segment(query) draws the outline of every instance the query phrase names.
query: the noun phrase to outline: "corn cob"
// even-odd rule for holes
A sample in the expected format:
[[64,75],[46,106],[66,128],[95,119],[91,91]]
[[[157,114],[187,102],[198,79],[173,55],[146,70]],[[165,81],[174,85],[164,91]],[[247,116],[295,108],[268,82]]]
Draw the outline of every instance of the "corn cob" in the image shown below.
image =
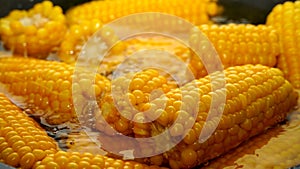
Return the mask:
[[58,47],[64,36],[66,32],[66,28],[65,17],[62,10],[59,6],[53,6],[52,1],[45,1],[35,5],[33,8],[28,11],[20,10],[16,10],[12,11],[9,15],[5,17],[0,20],[0,35],[5,47],[11,50],[15,54],[39,58],[43,58],[47,57],[50,52],[54,50],[55,47]]
[[[23,96],[23,101],[26,105],[25,108],[28,108],[33,111],[34,115],[41,116],[50,124],[58,124],[75,119],[76,115],[73,103],[78,105],[77,113],[80,113],[86,104],[88,104],[93,92],[95,93],[95,97],[99,99],[105,90],[110,90],[110,81],[101,75],[92,76],[89,72],[83,70],[79,75],[79,80],[72,81],[74,71],[74,67],[60,62],[39,60],[28,58],[9,57],[0,59],[0,83],[2,83],[8,92],[15,96]],[[73,99],[72,96],[72,90],[74,94],[78,94],[81,95]],[[96,80],[93,84],[90,79]]]
[[300,14],[300,4],[299,0],[294,2],[285,2],[284,4],[280,4],[274,7],[270,14],[268,15],[266,24],[274,27],[277,31],[279,35],[280,49],[280,54],[277,66],[283,71],[286,78],[292,83],[295,88],[300,88],[300,70],[298,69],[300,62],[300,55],[298,51],[300,50],[300,32],[299,34],[300,24],[299,20]]
[[23,112],[17,107],[13,104],[2,94],[0,94],[0,152],[0,157],[1,161],[11,166],[26,169],[32,168],[34,163],[45,158],[49,154],[57,152],[58,148],[56,142],[51,138],[47,134],[34,120],[30,118]]
[[244,168],[260,168],[269,169],[273,168],[277,169],[282,168],[289,168],[295,166],[299,164],[300,156],[299,157],[300,148],[299,144],[300,138],[299,119],[296,121],[294,121],[285,125],[276,127],[271,129],[260,135],[255,137],[247,142],[243,144],[233,151],[209,163],[210,164],[203,169],[212,169],[235,168],[241,166]]
[[[208,38],[215,47],[224,66],[225,69],[230,66],[234,66],[246,64],[260,64],[272,67],[276,65],[276,58],[279,54],[279,43],[278,38],[276,32],[273,28],[267,26],[261,25],[256,26],[248,24],[249,25],[235,24],[229,24],[227,25],[202,25],[193,31],[190,38],[190,43],[191,47],[195,49],[199,48],[199,37],[196,35],[199,35],[198,30],[202,31]],[[207,74],[204,70],[203,65],[197,56],[193,55],[190,63],[197,72],[202,72],[196,77],[202,77]]]
[[[129,125],[121,125],[123,133],[131,133],[127,126],[132,126],[135,137],[149,137],[156,136],[170,127],[169,132],[169,137],[182,137],[183,139],[178,145],[163,154],[158,155],[153,159],[145,159],[146,162],[153,163],[157,165],[168,163],[171,168],[190,168],[214,158],[235,147],[249,138],[263,131],[268,127],[284,120],[290,109],[296,104],[297,98],[297,94],[292,87],[283,77],[282,73],[279,69],[266,67],[261,65],[246,65],[242,66],[231,67],[225,70],[226,90],[219,85],[223,83],[223,80],[218,72],[195,81],[196,87],[192,85],[192,82],[188,83],[181,88],[173,89],[162,97],[153,100],[150,104],[153,109],[153,114],[159,114],[158,118],[150,123],[145,123],[129,122]],[[208,111],[212,112],[214,116],[222,111],[219,107],[221,103],[215,105],[211,102],[212,96],[219,98],[226,95],[226,101],[224,105],[224,111],[216,130],[209,138],[201,143],[198,140],[201,130],[206,126],[211,130],[218,122],[218,117],[208,117]],[[120,117],[120,113],[114,108],[114,104],[107,96],[103,98],[101,106],[102,114],[96,114],[96,116],[103,116]],[[158,142],[147,147],[140,147],[140,152],[155,152],[162,144],[166,144],[164,139],[164,143]],[[179,109],[182,107],[195,109],[195,105],[199,105],[198,110],[194,110],[199,113],[194,117],[186,111]],[[130,119],[142,119],[146,121],[152,117],[140,112]],[[97,128],[110,136],[111,132],[108,126],[102,126]],[[112,127],[116,127],[120,121],[111,119],[113,123]],[[210,77],[214,77],[217,81],[210,85]],[[184,128],[187,124],[192,124],[191,130]],[[155,110],[155,108],[162,104],[166,107]],[[200,101],[194,100],[198,93]],[[211,92],[213,86],[217,91]],[[183,135],[186,129],[189,134]],[[120,111],[124,110],[128,107],[123,107]],[[182,94],[185,93],[185,97],[182,99]],[[173,124],[178,117],[179,121]],[[131,145],[126,145],[129,150]],[[202,131],[205,136],[206,131]]]
[[[105,24],[123,16],[125,16],[136,13],[149,12],[159,12],[171,14],[181,17],[195,24],[201,24],[209,22],[209,16],[217,15],[218,11],[218,7],[215,1],[208,0],[210,1],[199,0],[201,1],[184,0],[167,0],[161,1],[149,0],[140,2],[133,0],[105,0],[103,1],[94,1],[83,4],[76,7],[68,11],[66,15],[70,25],[71,24],[77,23],[83,20],[100,19]],[[180,6],[182,8],[177,8]]]
[[76,168],[97,169],[112,169],[116,168],[121,169],[154,169],[160,169],[160,167],[156,166],[149,166],[132,161],[124,161],[107,157],[106,156],[98,155],[93,155],[89,153],[82,153],[58,151],[56,154],[51,154],[49,155],[41,161],[36,163],[33,168],[34,169],[55,168]]
[[[78,55],[79,55],[83,45],[87,42],[87,40],[91,38],[94,33],[97,32],[97,38],[99,38],[103,39],[103,42],[107,43],[107,46],[113,46],[111,50],[110,51],[109,55],[116,54],[122,51],[125,46],[121,43],[123,42],[119,42],[118,38],[109,27],[103,27],[102,23],[98,20],[94,19],[94,20],[85,21],[81,21],[79,24],[75,24],[71,25],[64,39],[61,44],[59,51],[59,58],[63,61],[67,63],[74,63],[77,59]],[[100,30],[100,32],[96,31]]]

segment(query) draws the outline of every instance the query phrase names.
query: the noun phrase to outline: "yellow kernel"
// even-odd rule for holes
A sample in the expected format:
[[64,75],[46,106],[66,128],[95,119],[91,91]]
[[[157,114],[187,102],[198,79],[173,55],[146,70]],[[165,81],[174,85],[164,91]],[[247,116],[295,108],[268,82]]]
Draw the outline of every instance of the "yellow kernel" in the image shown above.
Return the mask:
[[17,152],[20,156],[21,157],[28,153],[32,152],[32,150],[29,146],[25,146],[20,148],[19,149]]
[[9,148],[4,149],[1,153],[2,158],[6,161],[10,160],[8,158],[8,157],[10,154],[14,152],[12,148],[8,147]]
[[158,123],[164,126],[168,126],[167,125],[169,121],[168,113],[164,110],[162,109],[157,109],[154,114],[155,114],[156,118],[159,114],[159,116],[156,120]]
[[183,134],[184,130],[184,129],[183,125],[179,123],[175,123],[170,129],[170,132],[171,136],[179,136]]
[[100,167],[104,167],[105,163],[104,159],[102,157],[96,156],[91,160],[91,164],[96,165]]
[[144,85],[146,86],[143,86],[142,91],[148,93],[152,92],[151,91],[151,89],[148,85]]
[[44,39],[48,36],[48,32],[45,28],[41,28],[37,30],[37,37],[40,39]]
[[39,162],[35,163],[35,164],[33,168],[36,169],[45,169],[45,165],[38,164],[40,163]]
[[85,159],[85,156],[87,160],[89,160],[94,157],[93,154],[89,153],[90,152],[86,152],[82,154],[83,158],[81,159]]
[[[16,151],[17,151],[22,147],[26,145],[24,141],[21,140],[16,142],[12,145],[13,150]],[[1,152],[1,147],[0,150]]]
[[140,103],[144,102],[144,95],[142,91],[140,90],[135,90],[131,93],[135,96],[136,103]]
[[8,133],[4,136],[6,137],[4,138],[11,139],[9,138],[17,135],[19,134],[15,131],[11,131],[7,132]]
[[244,94],[240,94],[238,95],[240,102],[241,100],[242,108],[244,109],[247,105],[247,99],[245,95]]
[[[146,127],[140,128],[138,127],[140,126],[134,126],[133,131],[136,135],[143,136],[148,136],[149,135],[149,131],[145,129],[142,129]],[[146,126],[148,125],[143,125]]]
[[54,81],[50,80],[46,82],[45,87],[46,87],[50,90],[52,90],[55,84]]
[[45,98],[43,98],[41,105],[40,104],[41,109],[46,109],[49,105],[49,100],[46,96]]
[[60,111],[66,113],[70,111],[71,110],[71,106],[72,106],[69,101],[62,101],[60,104]]
[[195,142],[197,139],[195,131],[192,129],[190,129],[190,130],[184,138],[184,142],[187,144],[191,144]]
[[58,151],[55,149],[51,149],[49,150],[44,150],[47,155],[52,154],[54,154]]
[[151,164],[159,166],[162,165],[163,161],[163,156],[159,155],[154,156],[150,157],[150,160]]
[[[47,156],[42,160],[41,164],[43,165],[47,165],[46,164],[52,161],[54,161],[53,156],[53,154]],[[45,152],[46,152],[46,151],[45,150]]]
[[239,126],[235,124],[233,127],[228,130],[229,134],[231,135],[235,135],[239,132],[240,128]]
[[151,104],[150,103],[146,103],[144,104],[139,108],[141,108],[140,111],[144,112],[150,109],[151,108]]
[[78,166],[80,167],[78,168],[88,168],[90,165],[90,163],[86,161],[80,161]]
[[119,168],[123,168],[124,163],[121,161],[115,161],[112,165],[112,167]]
[[126,120],[120,119],[119,118],[118,123],[117,121],[115,125],[116,129],[117,130],[122,133],[122,132],[126,132],[124,131],[128,130],[129,125],[128,122],[124,121]]
[[31,153],[29,153],[25,154],[21,159],[20,162],[20,166],[23,168],[32,168],[33,165],[36,160],[35,156]]
[[[1,136],[5,136],[9,131],[13,131],[14,129],[12,127],[8,126],[3,128],[2,127],[2,131]],[[4,114],[3,114],[4,116],[6,115]]]
[[190,166],[190,167],[195,165],[197,161],[197,154],[193,149],[187,148],[188,149],[184,149],[181,153],[181,160],[186,166]]
[[265,117],[269,119],[272,118],[274,113],[272,109],[268,110],[265,112]]
[[241,127],[242,128],[249,131],[252,129],[252,123],[250,119],[247,119],[240,125]]
[[[0,144],[1,144],[7,140],[3,137],[0,137]],[[0,120],[1,122],[1,118]]]
[[144,168],[143,164],[138,164],[138,163],[134,165],[134,169],[144,169]]
[[54,111],[58,111],[59,109],[59,101],[55,100],[51,102],[51,106],[53,110]]
[[51,161],[49,162],[45,165],[45,168],[47,169],[60,169],[60,166],[55,162]]
[[37,31],[36,27],[32,25],[28,26],[25,26],[24,29],[24,33],[27,35],[35,35]]
[[69,90],[71,87],[71,83],[69,81],[65,80],[60,84],[59,89],[60,93],[61,92],[65,90]]
[[7,159],[6,163],[12,166],[17,167],[19,163],[20,159],[19,155],[15,152],[14,152],[9,155],[7,157],[8,161]]
[[34,149],[32,153],[33,153],[37,160],[42,160],[46,155],[46,154],[43,150],[39,149]]
[[135,78],[131,81],[130,86],[130,90],[134,90],[138,89],[141,90],[145,84],[145,81],[143,79],[139,78]]
[[56,148],[55,147],[52,142],[42,140],[38,142],[38,144],[40,147],[40,149],[44,150],[48,150],[52,148]]
[[174,116],[176,112],[176,110],[173,106],[169,106],[167,107],[166,107],[165,111],[167,112],[169,117],[169,121],[175,120],[174,119],[175,117]]
[[22,138],[20,136],[16,135],[11,137],[10,137],[8,141],[6,142],[10,143],[8,144],[12,146],[15,142],[22,140]]
[[66,90],[62,91],[59,95],[59,100],[61,101],[65,101],[70,99],[71,97],[70,91],[69,90]]
[[13,31],[15,35],[17,35],[22,33],[24,29],[22,28],[24,28],[21,22],[17,21],[11,21],[10,23],[10,27],[12,31]]
[[96,97],[100,95],[101,93],[101,88],[97,85],[93,84],[93,86],[95,94]]
[[79,167],[77,163],[71,162],[67,164],[66,167],[67,168],[74,169],[78,169]]
[[95,165],[91,165],[90,168],[93,169],[101,169],[100,166]]
[[80,161],[80,157],[77,155],[71,155],[69,158],[70,163],[71,162],[78,163]]
[[223,115],[219,123],[219,128],[222,129],[226,129],[230,128],[233,124],[232,119],[229,119],[231,118],[227,115]]
[[135,97],[132,93],[128,93],[126,94],[131,104],[134,105],[136,104],[136,98]]
[[36,139],[32,136],[23,136],[23,140],[28,143],[29,142],[34,141]]
[[173,104],[173,106],[177,111],[181,109],[182,102],[180,101],[175,101]]

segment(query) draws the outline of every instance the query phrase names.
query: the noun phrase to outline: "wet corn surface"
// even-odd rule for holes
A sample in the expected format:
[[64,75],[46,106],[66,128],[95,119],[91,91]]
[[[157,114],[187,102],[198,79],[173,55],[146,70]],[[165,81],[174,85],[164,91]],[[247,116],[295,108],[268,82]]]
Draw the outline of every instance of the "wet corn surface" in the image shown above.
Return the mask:
[[[266,81],[265,88],[261,85],[247,95],[251,99],[262,97],[269,92],[268,88],[284,83],[284,79],[276,78],[271,81],[256,76],[252,79],[246,78],[243,72],[230,77],[234,84],[229,87],[229,98],[228,105],[237,104],[236,109],[229,105],[227,111],[236,110],[234,118],[223,118],[222,127],[230,130],[219,130],[216,135],[203,144],[194,143],[199,127],[198,122],[194,127],[177,147],[166,153],[149,158],[135,159],[136,162],[130,161],[124,161],[117,155],[105,151],[95,140],[121,148],[133,145],[123,145],[113,141],[111,136],[106,134],[111,131],[96,120],[98,113],[94,111],[94,103],[89,102],[89,96],[84,93],[82,98],[74,101],[84,103],[82,116],[84,125],[79,125],[74,119],[67,122],[59,117],[53,122],[45,116],[41,118],[34,114],[35,110],[30,107],[24,107],[14,96],[20,94],[13,87],[7,96],[17,104],[22,110],[9,111],[8,117],[1,117],[1,133],[5,133],[0,139],[0,162],[21,168],[130,168],[193,168],[216,169],[220,168],[273,169],[299,168],[300,162],[300,98],[296,106],[293,102],[297,96],[292,92],[292,88],[287,84],[271,96],[266,96],[266,104],[255,103],[247,108],[247,117],[254,114],[258,115],[245,120],[242,111],[236,112],[245,105],[244,98],[241,94],[250,86],[260,81]],[[199,27],[208,37],[216,48],[226,68],[248,64],[260,64],[271,67],[278,67],[278,61],[286,79],[290,79],[295,88],[299,88],[298,73],[295,67],[288,67],[284,57],[294,56],[297,46],[289,43],[299,41],[298,34],[299,3],[287,3],[275,9],[266,25],[261,26],[247,25],[251,23],[264,23],[260,17],[258,22],[252,17],[230,19],[228,16],[214,16],[219,12],[224,11],[223,7],[217,8],[213,1],[207,4],[207,13],[202,13],[200,18],[185,15],[179,12],[174,14],[180,15],[195,23],[202,23]],[[107,107],[110,113],[104,114],[105,120],[121,133],[136,138],[153,136],[162,131],[173,122],[174,111],[179,104],[176,100],[180,91],[171,77],[156,70],[149,70],[127,77],[135,77],[128,94],[131,104],[141,112],[149,109],[150,92],[149,86],[155,86],[170,96],[170,101],[173,105],[160,112],[168,112],[169,120],[161,117],[152,124],[131,123],[121,118],[111,105],[108,87],[111,83],[114,70],[134,53],[139,51],[157,49],[167,51],[188,65],[194,77],[199,78],[205,77],[207,73],[200,60],[194,58],[195,54],[178,41],[161,36],[135,36],[120,42],[108,54],[98,71],[106,81],[93,86],[101,99],[97,100],[102,107],[103,113]],[[0,56],[21,55],[43,59],[48,56],[48,60],[61,60],[73,66],[85,40],[92,35],[93,31],[101,26],[101,22],[107,22],[121,16],[123,11],[126,15],[132,13],[126,9],[116,9],[119,15],[109,16],[111,11],[107,11],[102,21],[95,20],[91,22],[86,21],[78,22],[85,19],[83,8],[75,8],[67,14],[70,20],[65,20],[62,16],[62,10],[51,6],[47,1],[32,11],[37,28],[30,27],[23,32],[19,31],[23,28],[16,22],[10,25],[13,29],[12,33],[6,26],[2,27],[2,44],[0,50]],[[22,141],[22,131],[14,131],[14,127],[23,126],[18,124],[18,120],[26,125],[38,126],[32,131],[41,133],[37,138],[42,138],[42,142],[55,140],[55,143],[42,147],[30,142],[33,137],[25,135],[25,141]],[[117,39],[112,34],[111,30],[104,29],[102,34],[107,43],[116,43]],[[41,6],[58,14],[57,17],[49,15],[43,18],[38,14]],[[180,123],[169,133],[176,136],[183,132],[183,128]],[[284,17],[288,17],[287,21],[295,23],[295,28],[287,22],[278,23],[272,19]],[[141,60],[134,58],[127,72],[137,69],[133,65],[142,64]],[[199,88],[205,93],[210,91],[206,79],[198,83],[204,86]],[[170,72],[177,72],[179,68],[163,59],[162,63],[166,65],[170,64]],[[45,30],[61,32],[47,39]],[[192,45],[198,45],[197,37],[191,36]],[[97,9],[105,9],[107,4],[99,2]],[[202,99],[207,103],[212,99],[208,95],[204,95]],[[65,24],[75,24],[67,33]],[[25,13],[17,12],[11,18],[17,18]],[[11,115],[18,111],[22,114],[13,119]],[[27,45],[22,45],[25,36],[29,36]],[[213,22],[226,24],[225,26],[209,25]],[[242,82],[237,84],[236,80],[243,77],[246,84]],[[94,29],[84,27],[85,23],[90,23]],[[5,120],[14,120],[15,125],[9,126],[12,122],[6,123]],[[263,128],[259,120],[270,125]],[[208,115],[199,116],[196,120],[200,121]],[[239,122],[236,121],[241,121],[239,127],[229,125]],[[11,141],[4,140],[6,136],[15,138]],[[27,20],[21,19],[23,24],[32,24]],[[241,26],[227,23],[240,23],[248,23]],[[77,86],[91,85],[85,81]],[[36,43],[36,36],[40,36],[42,40]],[[44,25],[48,20],[53,19],[53,23]],[[92,13],[87,13],[89,19],[94,17]],[[127,80],[120,78],[118,83],[123,83]],[[270,106],[270,111],[264,111],[264,107]],[[133,114],[133,119],[138,118],[140,114]],[[284,113],[277,117],[273,112]],[[278,60],[278,56],[282,53],[286,54]],[[36,100],[36,96],[32,96],[32,104]],[[64,32],[69,38],[62,39]],[[296,60],[290,59],[287,63],[292,63]],[[9,77],[13,77],[17,72],[13,72]],[[20,112],[28,113],[28,118]],[[219,146],[226,142],[227,146]],[[270,27],[275,25],[277,30]],[[292,31],[295,38],[290,36]],[[39,114],[44,110],[38,109]],[[286,116],[285,112],[292,111]],[[288,49],[282,51],[283,46]],[[14,146],[13,141],[19,143]],[[227,57],[233,53],[232,58]],[[241,52],[245,57],[240,57]],[[9,100],[4,102],[9,105]],[[153,1],[149,1],[150,7]],[[255,114],[261,111],[261,115]],[[38,49],[37,45],[43,46]],[[38,98],[43,96],[39,93]],[[93,9],[91,5],[86,6]],[[225,36],[230,33],[230,37]],[[161,9],[156,11],[165,11]],[[277,108],[275,103],[279,104]]]

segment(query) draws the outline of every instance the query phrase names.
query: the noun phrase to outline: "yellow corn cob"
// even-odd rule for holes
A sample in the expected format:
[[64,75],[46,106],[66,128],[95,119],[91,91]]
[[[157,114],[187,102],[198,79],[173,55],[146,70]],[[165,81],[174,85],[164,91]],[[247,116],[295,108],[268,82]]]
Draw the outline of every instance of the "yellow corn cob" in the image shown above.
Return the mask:
[[[150,123],[144,123],[130,122],[126,125],[121,125],[123,133],[131,133],[130,129],[125,126],[133,126],[133,132],[136,137],[149,137],[158,135],[169,127],[169,137],[184,137],[180,143],[170,150],[164,153],[146,161],[159,165],[163,163],[169,163],[171,168],[190,168],[205,162],[222,154],[235,147],[249,138],[265,130],[266,128],[284,120],[288,112],[297,102],[297,94],[289,83],[283,78],[283,74],[279,69],[266,67],[261,65],[246,65],[242,66],[231,67],[225,70],[226,89],[220,87],[223,79],[218,72],[195,81],[188,83],[181,88],[173,89],[164,96],[155,99],[149,104],[154,110],[153,115],[157,114],[162,113],[158,118]],[[226,95],[226,101],[224,104],[224,111],[216,131],[206,140],[202,143],[198,142],[198,138],[204,125],[211,129],[217,121],[218,117],[210,117],[205,123],[211,103],[213,95],[216,99]],[[119,117],[120,113],[114,108],[114,103],[107,97],[103,97],[101,106],[102,114],[96,114],[96,116],[104,116]],[[153,152],[161,146],[162,142],[157,142],[157,144],[146,147],[140,147],[140,152]],[[198,113],[195,118],[186,111],[180,110],[180,106],[193,109],[195,105],[199,105]],[[152,115],[141,112],[136,114],[130,119],[149,119]],[[98,129],[109,135],[112,133],[108,126],[103,126]],[[215,114],[220,112],[219,104],[212,106],[211,111]],[[212,84],[216,91],[211,93],[210,77],[214,77],[217,81]],[[112,127],[116,128],[119,122],[118,120],[111,120],[108,122],[113,123]],[[183,128],[188,124],[193,124],[192,129],[190,130]],[[165,102],[165,108],[154,109]],[[200,101],[195,100],[198,93]],[[189,134],[183,136],[186,129]],[[186,93],[182,101],[182,93]],[[179,121],[173,124],[178,117]],[[121,110],[126,110],[125,106]],[[193,86],[193,82],[197,86]],[[123,145],[129,147],[131,145]],[[197,122],[193,123],[194,119]]]
[[[9,57],[0,59],[0,83],[3,84],[7,91],[15,96],[22,96],[27,108],[31,109],[35,115],[44,117],[49,124],[60,124],[76,117],[73,103],[79,103],[77,112],[79,113],[89,101],[91,97],[91,92],[95,92],[95,96],[98,100],[105,90],[110,90],[110,81],[104,77],[98,74],[93,77],[89,72],[83,71],[78,75],[80,79],[79,81],[72,81],[74,71],[74,67],[61,62],[38,60],[37,59],[25,58]],[[74,93],[78,93],[81,95],[73,99],[72,96],[72,88]],[[96,83],[92,83],[90,79],[94,79]]]
[[166,0],[162,1],[150,0],[140,2],[133,0],[106,0],[102,1],[94,1],[83,4],[76,7],[68,11],[66,16],[70,24],[78,23],[82,20],[101,19],[102,23],[107,23],[121,17],[136,13],[147,12],[159,12],[172,14],[183,18],[195,24],[201,24],[209,22],[209,16],[216,15],[218,12],[218,8],[216,2],[209,0],[208,1],[202,0],[197,1],[189,0]]
[[37,161],[41,160],[47,156],[47,154],[51,154],[57,152],[58,148],[56,142],[51,138],[47,134],[34,120],[30,118],[23,112],[17,107],[13,104],[2,94],[0,94],[0,152],[0,157],[1,161],[11,166],[15,167],[19,167],[25,169],[30,169]]
[[106,27],[102,27],[102,23],[99,20],[95,19],[94,20],[82,21],[78,24],[74,24],[70,26],[69,30],[61,44],[59,51],[59,58],[63,61],[67,63],[74,63],[76,60],[82,49],[82,47],[87,41],[95,32],[99,30],[101,32],[97,32],[98,38],[102,38],[103,42],[107,43],[107,46],[112,46],[114,47],[110,50],[112,54],[115,54],[120,52],[123,50],[124,46],[121,42],[117,42],[119,41],[117,36],[115,36],[113,32],[110,28]]
[[5,47],[13,51],[13,53],[21,55],[39,58],[43,58],[47,57],[50,52],[56,47],[58,47],[64,36],[66,32],[65,17],[62,10],[59,6],[53,6],[52,1],[45,1],[35,5],[33,8],[28,11],[15,10],[11,12],[8,16],[1,19],[0,22],[0,35]]
[[57,153],[48,155],[48,156],[41,161],[36,163],[33,168],[34,169],[55,168],[76,168],[97,169],[116,169],[114,168],[123,169],[156,169],[160,169],[160,167],[156,166],[149,166],[132,161],[126,161],[115,159],[100,155],[93,155],[89,153],[82,153],[58,151]]
[[210,162],[208,166],[204,167],[204,169],[223,169],[236,168],[240,167],[252,169],[253,168],[275,169],[288,168],[295,166],[299,164],[300,156],[299,154],[300,150],[300,144],[299,146],[300,136],[299,119],[286,125],[276,127],[267,131],[267,132],[255,137],[224,156]]
[[[260,64],[272,67],[276,65],[276,58],[279,54],[279,43],[276,31],[271,27],[260,25],[256,26],[248,24],[247,25],[237,24],[230,24],[226,25],[202,25],[197,28],[204,33],[215,47],[224,66],[226,68],[230,66],[234,66],[246,64]],[[198,77],[202,77],[207,74],[203,72],[204,66],[199,60],[197,56],[192,56],[191,63],[192,67],[200,72]],[[199,34],[197,29],[195,29],[190,38],[190,43],[191,47],[195,49],[199,48]]]
[[280,49],[280,54],[278,62],[278,67],[283,71],[286,78],[292,83],[295,88],[300,88],[300,71],[299,67],[300,61],[300,56],[299,52],[300,48],[300,32],[299,34],[300,26],[300,1],[293,2],[285,2],[284,4],[280,4],[274,7],[270,14],[268,15],[266,24],[272,26],[277,30],[279,35]]
[[[126,76],[122,76],[112,81],[112,88],[117,90],[116,98],[112,98],[112,94],[108,94],[101,100],[103,109],[102,115],[108,123],[112,124],[117,131],[124,134],[128,135],[133,133],[135,129],[128,119],[134,118],[140,111],[144,111],[148,110],[150,106],[149,101],[154,99],[160,96],[161,94],[169,92],[172,89],[176,88],[176,84],[173,82],[168,82],[164,76],[160,75],[158,71],[154,69],[150,69],[134,74],[126,74]],[[126,114],[126,118],[122,118],[115,107],[112,107],[111,103],[113,102],[113,99],[118,100],[123,100],[115,104],[123,106],[123,104],[132,105],[134,109],[127,108],[129,109],[124,109],[124,113]],[[122,90],[127,84],[129,88],[129,93],[124,93]],[[102,128],[104,124],[100,123],[96,123],[95,128]],[[97,120],[97,119],[102,117],[96,115],[96,116],[96,122],[101,120]],[[160,90],[160,92],[156,91],[156,93],[150,93],[154,90]],[[106,111],[111,109],[111,107],[114,111]],[[132,111],[136,108],[136,112]],[[134,133],[137,135],[139,133]],[[128,102],[125,100],[128,99]]]

